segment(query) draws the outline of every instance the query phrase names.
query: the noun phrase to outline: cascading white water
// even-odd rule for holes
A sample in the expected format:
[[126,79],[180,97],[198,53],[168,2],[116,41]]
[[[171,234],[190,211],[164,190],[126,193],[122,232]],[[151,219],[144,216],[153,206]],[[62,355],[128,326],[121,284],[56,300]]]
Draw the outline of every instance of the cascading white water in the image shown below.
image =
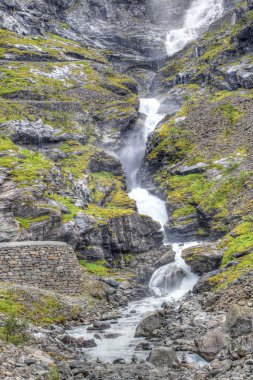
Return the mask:
[[[160,107],[160,103],[157,99],[153,98],[144,98],[140,100],[140,112],[146,115],[146,119],[144,125],[142,133],[142,146],[136,146],[135,144],[134,155],[138,156],[139,152],[142,152],[142,156],[139,162],[139,167],[135,169],[135,179],[132,183],[131,190],[129,194],[130,198],[135,200],[137,205],[138,212],[150,216],[154,220],[160,223],[162,228],[167,221],[168,217],[165,202],[159,198],[154,195],[150,194],[145,188],[140,187],[137,175],[141,164],[141,161],[145,153],[146,142],[150,133],[153,132],[158,123],[162,120],[165,115],[158,113]],[[130,176],[133,180],[133,176],[130,168],[129,172],[126,171],[127,176]],[[123,161],[123,166],[127,167],[126,166]]]
[[191,242],[183,245],[177,243],[173,244],[173,249],[176,253],[175,262],[161,267],[156,270],[153,274],[150,280],[149,286],[154,292],[158,296],[166,296],[171,297],[175,299],[181,298],[185,293],[192,289],[198,280],[198,276],[191,272],[191,268],[185,263],[181,256],[182,250],[189,247],[194,246],[200,244],[196,242]]
[[174,30],[168,31],[166,39],[166,48],[168,56],[170,56],[182,49],[187,43],[197,38],[201,32],[209,26],[213,22],[219,18],[223,13],[224,9],[223,4],[223,0],[193,0],[191,7],[187,11],[184,17],[182,27]]
[[[104,332],[99,332],[99,337],[95,337],[97,346],[86,351],[91,359],[98,358],[105,362],[112,362],[116,359],[123,358],[127,361],[131,361],[133,354],[138,355],[135,346],[143,339],[134,337],[136,328],[145,313],[158,309],[164,301],[178,300],[194,287],[199,277],[193,273],[181,257],[182,250],[200,243],[193,242],[184,244],[173,244],[173,249],[176,253],[175,262],[164,266],[155,271],[148,286],[153,290],[154,296],[138,301],[130,303],[127,307],[121,310],[123,316],[116,321],[109,321],[112,327]],[[146,143],[148,136],[156,127],[159,122],[163,119],[164,115],[159,113],[160,104],[158,100],[153,98],[140,99],[140,112],[146,115],[144,128],[133,133],[128,139],[125,146],[120,155],[121,161],[126,173],[128,186],[130,190],[129,196],[136,201],[138,212],[149,216],[160,223],[162,228],[168,219],[165,202],[152,194],[140,186],[138,174],[145,151]],[[193,0],[192,5],[186,14],[182,28],[170,31],[167,36],[168,55],[172,55],[183,47],[191,40],[197,37],[202,30],[222,14],[223,10],[222,0]],[[83,326],[69,331],[70,335],[77,337],[94,338],[94,333]],[[189,361],[193,361],[201,366],[207,363],[200,358],[188,355]],[[115,334],[113,339],[108,339],[108,334]]]

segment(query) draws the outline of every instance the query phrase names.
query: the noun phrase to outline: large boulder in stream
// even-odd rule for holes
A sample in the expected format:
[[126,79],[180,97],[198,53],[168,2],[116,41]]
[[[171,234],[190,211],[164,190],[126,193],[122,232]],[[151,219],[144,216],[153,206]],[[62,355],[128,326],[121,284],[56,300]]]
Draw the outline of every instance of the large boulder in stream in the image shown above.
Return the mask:
[[195,273],[200,274],[204,274],[218,269],[221,263],[223,255],[222,251],[218,249],[214,243],[209,243],[211,244],[206,243],[201,245],[196,246],[185,249],[182,252],[182,257]]
[[156,313],[146,313],[144,317],[137,327],[135,334],[135,337],[150,337],[154,335],[155,330],[161,328],[163,323],[163,319],[158,312],[154,312]]
[[156,347],[152,350],[150,355],[148,359],[149,363],[150,363],[158,367],[166,367],[164,366],[173,367],[179,367],[179,361],[177,357],[176,353],[172,348],[164,347],[160,346],[162,347]]

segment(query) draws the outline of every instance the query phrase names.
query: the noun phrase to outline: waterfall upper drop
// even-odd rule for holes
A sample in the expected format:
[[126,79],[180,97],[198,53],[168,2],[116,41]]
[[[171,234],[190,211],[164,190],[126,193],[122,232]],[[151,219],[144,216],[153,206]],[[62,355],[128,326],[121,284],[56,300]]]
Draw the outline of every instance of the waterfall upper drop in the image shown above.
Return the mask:
[[172,30],[167,33],[166,42],[166,48],[168,56],[170,56],[182,49],[189,42],[197,38],[201,32],[209,26],[213,22],[218,19],[222,15],[224,11],[223,0],[193,0],[193,1],[190,7],[187,11],[183,20],[182,28]]

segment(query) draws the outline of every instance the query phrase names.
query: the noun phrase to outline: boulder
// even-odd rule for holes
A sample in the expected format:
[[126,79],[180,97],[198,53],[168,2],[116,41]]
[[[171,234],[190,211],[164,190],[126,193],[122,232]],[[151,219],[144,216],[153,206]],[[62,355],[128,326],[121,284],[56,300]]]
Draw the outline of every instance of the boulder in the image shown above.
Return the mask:
[[241,358],[247,355],[253,355],[253,334],[249,334],[251,335],[247,335],[239,337],[238,338],[235,342],[234,340],[236,354],[237,352]]
[[246,334],[248,334],[253,333],[253,311],[251,308],[247,307],[241,307],[238,305],[235,304],[231,305],[228,311],[226,321],[226,326],[231,335],[231,336],[236,337]]
[[205,244],[197,246],[188,248],[182,251],[182,257],[186,262],[192,269],[195,273],[200,274],[204,274],[218,269],[221,263],[223,255],[223,252],[216,247],[215,245],[211,244]]
[[207,170],[208,166],[207,164],[201,162],[191,166],[184,166],[178,167],[172,172],[173,174],[182,175],[196,174],[201,173]]
[[221,329],[222,328],[217,328],[217,329],[210,331],[209,331],[203,336],[197,339],[196,340],[196,344],[198,348],[199,352],[199,354],[207,360],[213,360],[221,350],[222,349],[230,344],[231,340],[231,339],[228,334],[224,333]]
[[175,351],[171,348],[167,347],[161,347],[163,346],[159,347],[156,347],[152,350],[148,359],[148,362],[158,367],[166,367],[164,366],[173,367],[179,367],[179,361]]
[[145,337],[149,337],[153,335],[154,331],[158,329],[162,326],[163,322],[163,320],[159,314],[157,313],[146,313],[142,321],[138,325],[135,333],[135,337],[140,337],[144,336]]

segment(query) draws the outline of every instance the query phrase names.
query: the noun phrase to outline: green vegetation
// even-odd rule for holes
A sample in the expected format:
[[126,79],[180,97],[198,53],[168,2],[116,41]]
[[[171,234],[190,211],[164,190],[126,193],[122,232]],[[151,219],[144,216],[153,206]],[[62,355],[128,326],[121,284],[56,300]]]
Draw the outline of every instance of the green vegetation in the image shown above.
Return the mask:
[[36,218],[24,218],[16,217],[16,219],[24,229],[29,229],[32,224],[35,223],[41,222],[49,219],[49,217],[48,215],[44,215]]
[[106,261],[102,260],[94,262],[90,262],[86,260],[79,260],[80,264],[90,273],[96,276],[98,276],[105,277],[109,275],[110,271],[105,265],[106,265]]
[[4,339],[7,342],[12,343],[16,345],[23,344],[28,341],[28,337],[26,333],[27,328],[28,326],[26,321],[18,319],[15,313],[11,312],[13,313],[8,314],[4,322],[4,324],[0,329],[0,339]]
[[[223,269],[221,273],[211,278],[210,281],[216,288],[216,290],[220,290],[227,286],[232,282],[236,280],[244,274],[253,269],[253,221],[245,221],[233,229],[231,233],[225,236],[221,243],[221,247],[224,251],[224,255],[222,263],[222,267]],[[227,266],[234,261],[235,265]]]
[[59,369],[55,366],[56,367],[53,367],[47,379],[50,380],[61,380],[61,377]]
[[228,120],[230,123],[236,125],[239,121],[240,119],[243,115],[243,113],[237,110],[233,104],[229,103],[225,103],[216,107],[217,112],[218,111],[220,110]]
[[63,222],[65,223],[73,219],[79,213],[83,211],[83,210],[81,207],[77,206],[74,205],[74,200],[69,197],[65,196],[61,196],[57,194],[50,194],[49,197],[61,203],[66,206],[69,212],[69,213],[63,215]]

